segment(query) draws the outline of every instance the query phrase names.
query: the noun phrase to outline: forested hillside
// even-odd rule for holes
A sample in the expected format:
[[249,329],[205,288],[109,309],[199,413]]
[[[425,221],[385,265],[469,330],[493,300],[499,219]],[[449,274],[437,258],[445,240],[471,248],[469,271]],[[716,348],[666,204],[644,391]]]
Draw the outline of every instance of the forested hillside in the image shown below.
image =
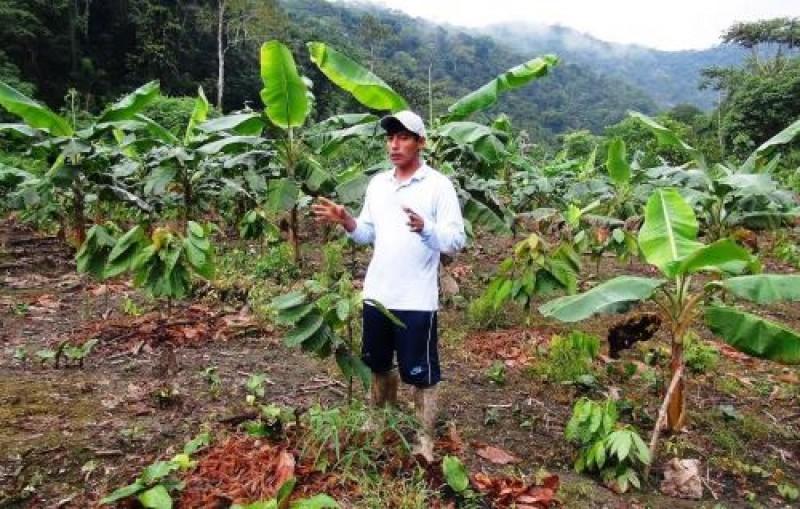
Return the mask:
[[[62,106],[67,88],[76,87],[89,110],[144,81],[159,78],[164,92],[173,95],[192,95],[200,84],[211,95],[216,93],[218,36],[217,2],[161,2],[156,0],[89,2],[25,2],[21,0],[0,0],[0,21],[5,28],[0,34],[0,79],[19,85],[56,108]],[[230,13],[222,30],[226,64],[224,110],[231,110],[259,102],[258,47],[263,41],[278,37],[297,50],[308,40],[323,40],[362,61],[404,95],[419,111],[428,111],[428,70],[432,78],[433,114],[440,114],[451,101],[486,82],[500,72],[540,54],[536,52],[515,52],[485,36],[456,31],[393,12],[333,4],[320,0],[300,0],[252,2],[228,2]],[[643,92],[615,78],[602,76],[567,59],[558,66],[549,80],[503,98],[497,109],[511,112],[515,127],[546,135],[584,128],[597,132],[621,119],[628,109],[654,113],[657,105]],[[300,59],[301,70],[317,84],[317,119],[343,109],[349,99],[328,87],[307,59]]]
[[711,67],[728,67],[742,64],[747,54],[746,50],[738,46],[722,45],[703,50],[663,51],[636,45],[615,44],[600,40],[567,27],[555,26],[543,26],[521,23],[496,25],[486,28],[486,33],[520,52],[550,52],[558,54],[564,61],[582,66],[602,75],[614,76],[647,92],[662,109],[680,104],[691,104],[705,110],[711,110],[718,102],[718,95],[714,90],[700,88],[703,69]]

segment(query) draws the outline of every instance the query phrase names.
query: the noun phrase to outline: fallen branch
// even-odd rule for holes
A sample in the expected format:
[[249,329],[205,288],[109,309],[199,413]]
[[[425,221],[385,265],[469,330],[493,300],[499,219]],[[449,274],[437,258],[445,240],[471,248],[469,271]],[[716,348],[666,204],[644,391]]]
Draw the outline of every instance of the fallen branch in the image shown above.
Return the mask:
[[651,467],[655,460],[656,445],[662,428],[667,416],[667,409],[673,393],[682,377],[684,369],[684,365],[680,365],[674,373],[664,399],[660,408],[651,439],[649,447],[650,455],[650,461],[645,470],[645,478],[649,477]]

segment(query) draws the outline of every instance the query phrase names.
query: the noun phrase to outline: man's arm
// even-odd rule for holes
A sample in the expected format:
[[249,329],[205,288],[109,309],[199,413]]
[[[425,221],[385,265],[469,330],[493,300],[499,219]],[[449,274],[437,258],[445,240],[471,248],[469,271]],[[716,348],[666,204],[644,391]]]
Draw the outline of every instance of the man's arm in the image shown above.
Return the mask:
[[319,197],[317,203],[312,205],[312,211],[315,217],[318,222],[328,222],[342,225],[349,237],[358,243],[363,244],[374,242],[374,228],[369,211],[368,204],[366,199],[360,216],[357,221],[343,206],[323,197]]
[[430,218],[425,218],[421,229],[419,233],[423,241],[430,249],[449,254],[456,252],[464,247],[466,240],[463,220],[457,195],[450,180],[446,180],[438,196],[436,207],[436,223]]

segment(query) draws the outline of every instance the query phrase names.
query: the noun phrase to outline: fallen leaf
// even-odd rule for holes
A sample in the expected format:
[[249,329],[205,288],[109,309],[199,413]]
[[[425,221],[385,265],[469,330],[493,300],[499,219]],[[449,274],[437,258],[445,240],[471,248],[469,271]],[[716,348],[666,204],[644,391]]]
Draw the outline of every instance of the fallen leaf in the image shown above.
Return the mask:
[[492,446],[487,446],[480,448],[476,451],[477,455],[493,463],[502,465],[520,462],[521,460],[502,449]]

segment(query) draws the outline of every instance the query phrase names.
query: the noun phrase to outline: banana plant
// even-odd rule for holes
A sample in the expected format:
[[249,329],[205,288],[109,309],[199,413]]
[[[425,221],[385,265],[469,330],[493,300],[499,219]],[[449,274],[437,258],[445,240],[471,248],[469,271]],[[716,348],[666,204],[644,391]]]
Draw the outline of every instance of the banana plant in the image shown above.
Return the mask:
[[[733,347],[751,355],[789,364],[800,364],[800,335],[784,326],[737,308],[722,304],[721,297],[736,297],[759,304],[783,301],[800,301],[800,276],[771,274],[761,274],[759,261],[745,249],[727,238],[705,245],[697,239],[699,226],[693,210],[675,189],[657,189],[647,202],[644,222],[638,234],[639,246],[644,259],[662,273],[663,279],[621,276],[607,281],[583,293],[559,298],[544,304],[539,309],[542,314],[565,322],[574,322],[586,319],[598,313],[620,313],[643,301],[653,301],[660,309],[664,322],[669,324],[672,351],[670,366],[673,380],[665,396],[665,412],[668,429],[678,431],[685,421],[684,361],[683,356],[684,341],[690,329],[697,324],[696,316],[703,314],[710,329]],[[701,272],[711,272],[714,276],[711,282],[700,286],[694,276]],[[660,414],[655,431],[660,429],[662,418]]]
[[180,299],[188,294],[191,282],[192,271],[207,280],[214,277],[214,250],[209,239],[212,226],[204,226],[189,220],[185,236],[166,226],[155,228],[151,236],[147,237],[141,224],[132,228],[118,239],[108,256],[104,273],[108,277],[113,277],[126,272],[133,272],[135,286],[143,287],[153,297],[167,299],[169,313],[173,299]]
[[771,174],[780,161],[780,154],[773,155],[776,148],[789,143],[800,133],[800,120],[796,121],[756,148],[740,166],[721,162],[709,166],[702,154],[679,138],[674,132],[642,114],[633,112],[629,114],[641,122],[657,137],[660,144],[682,148],[691,158],[681,168],[661,170],[651,176],[658,177],[669,176],[672,185],[691,188],[683,193],[694,202],[702,214],[709,238],[722,239],[738,226],[761,229],[778,227],[800,216],[800,207],[793,192],[781,189]]
[[[340,370],[349,383],[348,399],[352,396],[352,380],[357,377],[366,389],[370,386],[371,372],[357,354],[353,338],[352,320],[357,319],[362,303],[359,292],[355,291],[348,276],[344,275],[337,281],[328,286],[315,279],[306,281],[303,289],[293,291],[275,298],[269,305],[276,315],[276,323],[289,327],[289,331],[284,338],[284,345],[291,347],[298,347],[321,358],[327,358],[333,355]],[[385,309],[377,303],[371,302],[387,313]]]
[[79,128],[75,119],[74,94],[70,96],[73,100],[71,118],[66,118],[55,113],[46,106],[28,97],[5,83],[0,82],[0,106],[21,119],[25,124],[3,124],[0,129],[11,130],[24,135],[36,142],[36,149],[45,152],[45,158],[55,160],[44,179],[33,179],[30,183],[30,188],[45,191],[48,186],[53,187],[70,202],[72,221],[77,244],[82,245],[86,237],[86,225],[85,212],[86,198],[91,186],[90,178],[106,170],[108,166],[103,159],[92,165],[93,157],[101,146],[101,141],[110,133],[140,129],[142,124],[133,120],[137,113],[153,101],[159,94],[159,83],[153,80],[111,105],[100,115],[92,120],[88,127]]
[[492,280],[480,298],[496,314],[508,301],[513,301],[521,305],[525,310],[529,322],[531,308],[535,297],[549,295],[561,289],[573,294],[576,290],[578,276],[581,268],[580,257],[569,242],[563,241],[553,247],[535,233],[515,245],[512,256],[500,263],[497,274]]

